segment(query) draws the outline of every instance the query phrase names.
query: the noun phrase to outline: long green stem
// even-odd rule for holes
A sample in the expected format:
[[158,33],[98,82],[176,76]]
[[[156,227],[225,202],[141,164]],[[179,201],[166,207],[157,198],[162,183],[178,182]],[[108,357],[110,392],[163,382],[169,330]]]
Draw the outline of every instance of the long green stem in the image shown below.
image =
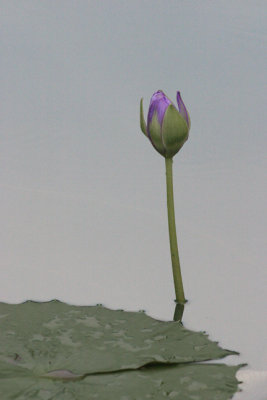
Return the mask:
[[166,172],[166,178],[167,198],[168,220],[169,230],[170,246],[172,265],[174,283],[177,303],[185,304],[185,300],[182,279],[179,257],[177,241],[175,219],[174,203],[173,190],[173,182],[172,165],[173,161],[172,158],[165,158]]

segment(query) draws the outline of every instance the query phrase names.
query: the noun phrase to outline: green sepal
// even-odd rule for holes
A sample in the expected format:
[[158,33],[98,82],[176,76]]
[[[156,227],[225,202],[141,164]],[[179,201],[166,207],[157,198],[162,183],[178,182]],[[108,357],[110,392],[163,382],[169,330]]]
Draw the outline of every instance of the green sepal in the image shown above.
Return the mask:
[[187,124],[188,126],[189,131],[191,127],[191,121],[190,116],[187,110],[188,122]]
[[152,143],[155,148],[161,155],[165,156],[166,152],[165,148],[162,142],[162,138],[161,127],[158,121],[157,113],[155,111],[152,117],[152,119],[149,125],[149,129],[150,137]]
[[168,107],[165,113],[162,125],[162,142],[166,150],[165,157],[169,158],[174,156],[181,148],[186,140],[188,139],[189,129],[186,121],[172,104],[168,106]]
[[143,133],[148,137],[147,129],[144,117],[143,108],[143,98],[141,98],[140,103],[140,127]]

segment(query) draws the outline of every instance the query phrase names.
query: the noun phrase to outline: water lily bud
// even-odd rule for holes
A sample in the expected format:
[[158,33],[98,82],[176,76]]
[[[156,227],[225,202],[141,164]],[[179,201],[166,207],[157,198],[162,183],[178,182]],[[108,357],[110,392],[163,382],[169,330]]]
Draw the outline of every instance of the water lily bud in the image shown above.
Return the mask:
[[163,156],[166,158],[171,158],[179,151],[188,137],[190,126],[190,120],[189,115],[183,102],[179,91],[177,94],[177,98],[178,110],[174,105],[160,89],[152,95],[149,107],[147,121],[147,125],[146,125],[143,113],[143,99],[141,99],[140,106],[140,126],[142,131],[150,140],[155,149]]

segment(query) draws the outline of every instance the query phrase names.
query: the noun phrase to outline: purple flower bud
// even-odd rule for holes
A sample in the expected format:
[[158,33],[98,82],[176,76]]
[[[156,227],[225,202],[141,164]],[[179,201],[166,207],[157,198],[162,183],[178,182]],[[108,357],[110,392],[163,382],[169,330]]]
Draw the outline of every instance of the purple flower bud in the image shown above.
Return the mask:
[[150,102],[147,120],[147,126],[146,126],[143,113],[142,99],[140,105],[140,121],[141,129],[150,140],[155,149],[162,155],[167,158],[171,158],[177,153],[188,138],[188,135],[190,127],[190,120],[189,115],[181,97],[180,92],[177,92],[177,98],[178,110],[174,105],[161,90],[159,90],[153,94]]
[[151,99],[149,108],[147,122],[147,126],[149,126],[155,113],[157,114],[157,118],[160,125],[162,125],[163,118],[165,114],[166,110],[171,103],[171,102],[165,95],[161,90],[159,90],[153,94]]

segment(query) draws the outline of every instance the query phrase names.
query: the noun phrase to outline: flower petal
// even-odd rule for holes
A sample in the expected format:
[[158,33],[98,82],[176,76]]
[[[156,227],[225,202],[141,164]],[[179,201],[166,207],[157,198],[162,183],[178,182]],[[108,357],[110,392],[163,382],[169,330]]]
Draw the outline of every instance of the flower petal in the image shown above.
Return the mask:
[[154,114],[156,111],[158,121],[161,126],[163,124],[162,123],[166,109],[172,103],[160,89],[159,91],[155,92],[151,98],[148,114],[147,125],[148,127],[151,122]]

